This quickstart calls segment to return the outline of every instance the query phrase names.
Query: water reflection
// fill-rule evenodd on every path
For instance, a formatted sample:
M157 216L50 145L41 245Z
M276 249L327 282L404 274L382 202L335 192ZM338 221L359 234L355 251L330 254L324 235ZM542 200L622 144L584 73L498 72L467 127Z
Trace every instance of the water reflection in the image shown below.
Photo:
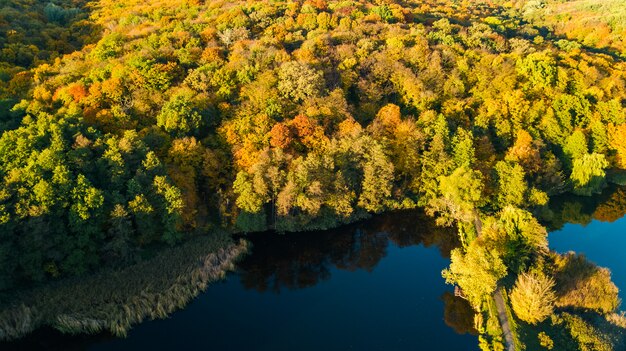
M626 188L618 188L609 196L607 200L600 203L596 208L592 216L593 218L603 222L613 222L623 217L626 213Z
M349 271L363 270L371 272L386 255L390 240L398 247L416 246L421 244L427 247L437 245L443 257L448 257L451 250L459 244L455 230L436 226L431 218L418 211L404 211L379 216L363 222L333 230L282 235L267 233L252 234L249 238L253 244L252 253L239 265L240 279L243 286L247 289L254 289L262 292L266 291L279 292L283 289L301 289L311 287L330 278L332 268Z
M589 197L570 195L563 195L552 198L548 208L544 209L539 215L550 231L554 231L562 229L565 224L579 224L585 226L595 220L612 223L626 215L626 187L615 186L613 185L606 189L603 193L596 196Z
M478 335L478 333L474 327L474 318L475 312L469 303L465 300L456 296L450 292L445 292L441 297L444 302L444 320L447 325L455 330L459 334L467 334Z
M58 315L76 314L116 321L127 314L116 312L135 300L152 313L165 303L175 302L167 314L199 294L188 307L165 320L141 324L132 330L128 339L103 340L102 335L94 337L64 337L52 343L59 335L46 336L40 332L16 344L0 344L0 349L49 349L51 344L60 349L132 350L141 348L158 349L173 348L182 340L193 342L194 348L275 350L280 349L342 349L353 348L373 349L374 344L390 349L405 349L419 345L430 345L434 349L465 349L477 345L474 337L454 335L454 331L461 334L475 334L472 309L465 300L455 297L439 275L451 250L459 245L455 229L436 227L433 220L418 211L404 211L377 216L367 221L329 231L287 234L261 233L246 236L253 245L251 254L240 263L237 274L203 292L204 286L197 288L198 258L206 254L206 245L189 244L161 254L159 259L113 276L109 283L96 277L43 290L29 298L40 317L34 325L46 324L58 327ZM613 268L617 286L626 285L626 272L621 272L624 236L613 229L612 244L607 248L606 228L594 228L601 222L612 222L626 214L626 189L615 187L596 197L557 196L541 214L542 221L552 230L563 228L566 222L588 225L580 236L583 249L572 246L572 233L564 233L561 247L589 253L597 263ZM550 238L551 246L560 241L555 232ZM277 328L289 331L272 338ZM623 219L611 225L615 229L626 223ZM349 327L350 338L338 331ZM332 335L332 340L321 340L318 335ZM155 304L142 304L153 295ZM242 330L246 333L247 338L239 338ZM568 231L579 226L565 226ZM0 330L9 330L0 323ZM594 239L595 234L605 237ZM42 295L47 299L33 298Z
M419 211L405 211L378 216L366 221L329 231L287 234L259 233L245 237L252 243L251 253L238 265L237 273L230 276L224 283L212 285L205 291L194 289L192 297L200 293L187 307L164 320L142 323L133 327L127 339L107 339L100 335L90 339L39 332L17 343L0 345L0 349L41 349L43 344L61 349L75 348L97 350L174 349L184 342L195 349L268 350L371 349L402 350L420 345L428 345L445 349L469 349L476 344L476 337L462 334L473 333L473 312L467 302L451 295L452 288L444 283L439 272L446 266L450 251L459 245L455 229L437 227L432 220ZM168 259L195 261L193 253L181 248L178 256L166 255L154 270L158 271L140 270L141 274L123 275L132 279L135 275L153 291L171 290L171 284L151 284L154 275L169 266ZM194 270L186 270L176 278L176 290L186 290L187 275L195 275ZM157 294L159 303L168 302L171 295ZM122 308L119 300L107 301L112 308ZM61 305L54 309L57 314L70 307ZM93 316L86 303L80 310ZM67 287L61 295L69 294L73 287ZM129 284L119 280L112 287ZM188 300L176 306L182 307Z

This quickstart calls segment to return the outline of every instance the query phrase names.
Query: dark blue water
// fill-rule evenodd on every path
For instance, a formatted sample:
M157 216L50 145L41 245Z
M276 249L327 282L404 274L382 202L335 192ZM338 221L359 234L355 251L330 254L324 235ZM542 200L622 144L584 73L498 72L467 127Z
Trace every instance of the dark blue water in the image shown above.
M402 350L414 349L475 350L477 342L474 336L458 334L444 323L444 305L441 295L452 289L444 284L440 272L448 263L435 248L414 247L402 248L392 245L387 249L387 256L370 272L362 270L350 271L333 268L328 272L330 278L312 287L276 292L245 289L237 276L233 275L224 283L213 286L182 311L175 313L169 319L142 324L131 331L127 339L118 339L94 345L91 350L186 349L240 350Z
M600 266L605 267L610 269L612 273L612 280L620 290L620 298L626 302L626 216L611 222L594 219L588 224L565 224L561 230L550 233L549 238L550 247L554 250L561 253L572 251L583 254L591 261Z
M453 287L445 284L440 272L449 264L449 251L458 245L456 231L436 227L431 219L418 212L412 211L378 216L374 219L331 231L287 234L260 233L247 237L253 244L252 252L238 266L238 272L229 274L226 280L212 285L183 309L170 315L167 319L144 322L131 329L127 338L115 338L107 335L71 337L61 336L56 332L41 332L13 345L18 350L50 349L61 350L270 350L477 350L477 337L473 335L473 312L467 302L453 295Z
M471 311L464 301L451 296L452 287L445 284L440 272L450 263L444 256L454 244L449 239L456 237L421 221L430 221L420 215L406 213L387 216L330 232L280 235L266 233L251 237L254 246L252 254L240 265L240 270L224 282L213 285L183 310L175 313L168 319L144 323L132 329L127 338L100 341L88 346L89 350L168 350L177 349L256 350L477 350L477 338L464 332L471 329Z

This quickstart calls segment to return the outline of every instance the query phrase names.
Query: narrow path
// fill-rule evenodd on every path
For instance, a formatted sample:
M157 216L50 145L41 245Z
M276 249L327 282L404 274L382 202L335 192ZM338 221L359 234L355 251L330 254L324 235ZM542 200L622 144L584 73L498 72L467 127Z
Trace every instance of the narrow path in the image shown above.
M514 337L510 328L510 325L506 308L502 294L502 288L499 286L493 294L493 297L496 304L498 314L498 318L504 335L506 350L509 351L517 351L515 345ZM480 236L482 232L482 222L479 214L475 211L474 225L478 236Z
M496 290L493 296L495 301L498 313L498 316L503 332L507 351L516 351L514 339L513 335L511 331L507 313L506 308L502 294L501 288L499 286Z

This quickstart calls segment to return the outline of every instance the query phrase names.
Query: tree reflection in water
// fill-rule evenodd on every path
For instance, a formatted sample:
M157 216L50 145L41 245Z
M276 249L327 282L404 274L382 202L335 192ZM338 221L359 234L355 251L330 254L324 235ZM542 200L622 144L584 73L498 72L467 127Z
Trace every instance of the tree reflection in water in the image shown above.
M428 247L436 245L444 257L448 257L451 250L459 244L455 229L438 227L431 218L419 211L402 211L377 216L369 220L332 230L320 232L307 232L285 235L270 233L251 234L249 238L253 244L252 253L239 265L240 279L245 288L260 291L270 291L278 293L282 289L300 289L310 287L330 278L331 268L350 271L360 270L372 271L387 253L387 248L390 241L398 247L421 245Z
M441 297L444 302L444 323L455 330L459 334L464 334L468 333L474 335L478 335L478 333L474 327L474 318L475 312L469 303L465 300L456 296L450 292L446 292Z
M538 214L540 218L548 228L549 231L561 230L566 223L585 225L589 224L593 219L605 222L613 222L625 216L626 214L626 187L616 186L613 185L604 190L602 194L590 197L570 195L570 194L553 197L547 207Z
M418 211L402 211L377 216L369 220L346 226L338 229L318 232L307 232L283 235L272 233L260 233L252 234L248 237L253 244L251 253L239 266L239 275L242 285L247 289L252 289L262 292L280 293L281 289L291 290L308 288L329 279L333 268L349 271L363 270L371 272L386 255L390 242L399 247L422 245L426 247L436 246L443 257L448 257L452 249L460 245L455 228L447 228L436 226L433 219ZM469 333L477 335L473 325L474 312L467 301L447 292L440 296L444 303L444 322L459 334Z

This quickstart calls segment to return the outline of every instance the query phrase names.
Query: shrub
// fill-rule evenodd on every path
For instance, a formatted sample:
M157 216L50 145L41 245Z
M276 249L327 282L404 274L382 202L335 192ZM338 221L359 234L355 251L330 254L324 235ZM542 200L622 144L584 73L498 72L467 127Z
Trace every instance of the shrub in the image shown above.
M619 306L620 300L618 296L618 289L611 280L611 274L608 269L595 266L594 264L586 260L585 256L572 253L557 257L555 261L557 267L556 282L556 287L557 299L555 305L558 307L571 307L597 311L603 313L612 312Z

